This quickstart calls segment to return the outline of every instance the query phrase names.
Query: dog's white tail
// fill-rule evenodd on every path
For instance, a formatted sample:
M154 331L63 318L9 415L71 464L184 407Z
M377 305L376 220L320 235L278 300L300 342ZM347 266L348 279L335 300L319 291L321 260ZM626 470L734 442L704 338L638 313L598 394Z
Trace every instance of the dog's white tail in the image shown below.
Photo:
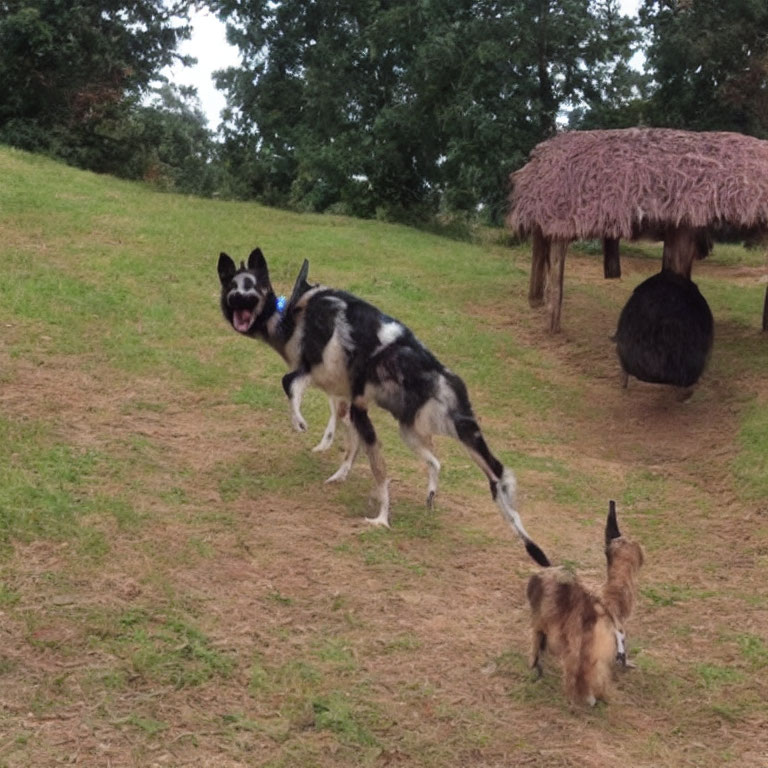
M500 478L496 486L495 500L503 516L525 544L526 550L535 562L544 567L550 566L550 562L539 546L535 544L528 534L516 509L516 479L514 473L509 468L503 468Z

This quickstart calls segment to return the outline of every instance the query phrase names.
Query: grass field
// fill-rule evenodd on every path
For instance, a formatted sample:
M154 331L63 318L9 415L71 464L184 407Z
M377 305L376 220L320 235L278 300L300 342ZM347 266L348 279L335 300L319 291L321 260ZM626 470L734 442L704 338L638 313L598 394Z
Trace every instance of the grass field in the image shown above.
M622 391L610 333L632 287L659 268L659 247L627 245L621 281L603 281L601 261L589 244L574 248L567 261L562 335L547 336L542 314L527 307L528 250L492 244L472 245L380 222L291 214L254 205L171 196L0 147L0 766L377 766L768 767L768 337L760 331L766 257L762 252L722 246L693 272L716 317L713 359L692 399L681 404L668 389L633 382ZM220 250L242 259L258 243L268 257L275 286L288 292L304 257L310 259L310 278L361 294L407 324L466 382L490 446L518 475L524 524L550 557L598 580L603 570L602 529L609 498L617 499L621 526L647 549L639 604L629 627L629 648L638 669L619 676L612 702L587 710L567 704L554 665L535 683L527 670L528 632L523 586L535 567L495 510L482 474L455 443L439 442L443 481L435 512L423 508L427 476L385 413L373 413L392 476L392 531L372 530L363 521L373 483L362 458L342 486L323 486L342 458L342 437L327 454L310 453L328 417L325 397L311 390L304 404L310 433L294 434L280 382L284 364L270 349L232 333L219 314L216 262Z

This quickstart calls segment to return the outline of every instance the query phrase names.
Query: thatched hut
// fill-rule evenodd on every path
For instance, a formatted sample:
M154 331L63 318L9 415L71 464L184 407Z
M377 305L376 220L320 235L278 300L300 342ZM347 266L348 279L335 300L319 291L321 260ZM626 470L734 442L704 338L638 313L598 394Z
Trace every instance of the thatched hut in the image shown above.
M620 238L653 237L664 241L663 266L690 277L693 259L707 254L713 234L720 232L749 236L768 234L768 142L739 134L722 132L700 133L666 129L636 128L619 130L577 131L563 133L535 147L527 164L511 176L512 187L507 224L514 231L532 237L533 251L529 298L532 307L547 301L550 331L559 331L565 256L569 242L578 239L602 239L606 277L619 276L618 245Z

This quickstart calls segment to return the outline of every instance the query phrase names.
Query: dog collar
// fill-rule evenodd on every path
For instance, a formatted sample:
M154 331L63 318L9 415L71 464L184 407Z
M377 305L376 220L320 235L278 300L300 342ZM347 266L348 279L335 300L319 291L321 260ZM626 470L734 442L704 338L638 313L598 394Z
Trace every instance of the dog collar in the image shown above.
M279 314L283 314L286 307L286 297L282 295L277 298L276 303L276 309Z

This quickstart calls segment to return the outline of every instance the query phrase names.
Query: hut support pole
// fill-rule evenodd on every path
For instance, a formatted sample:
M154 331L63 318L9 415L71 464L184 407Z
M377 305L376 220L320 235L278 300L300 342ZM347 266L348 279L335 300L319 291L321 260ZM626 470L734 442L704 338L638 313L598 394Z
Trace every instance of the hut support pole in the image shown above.
M545 283L550 266L550 240L544 236L538 227L533 230L532 245L532 258L528 298L530 307L537 307L543 305Z
M762 323L762 327L763 331L768 331L768 286L766 286L766 290L764 303Z
M550 255L550 267L547 278L546 287L546 303L549 316L549 332L555 333L560 331L560 321L562 302L565 258L569 242L568 240L554 239L551 244Z
M662 268L670 270L690 279L693 261L700 251L696 230L689 227L678 227L670 229L665 233L663 255Z
M604 238L602 242L603 246L604 268L604 276L606 279L621 278L621 273L619 242L619 238Z

